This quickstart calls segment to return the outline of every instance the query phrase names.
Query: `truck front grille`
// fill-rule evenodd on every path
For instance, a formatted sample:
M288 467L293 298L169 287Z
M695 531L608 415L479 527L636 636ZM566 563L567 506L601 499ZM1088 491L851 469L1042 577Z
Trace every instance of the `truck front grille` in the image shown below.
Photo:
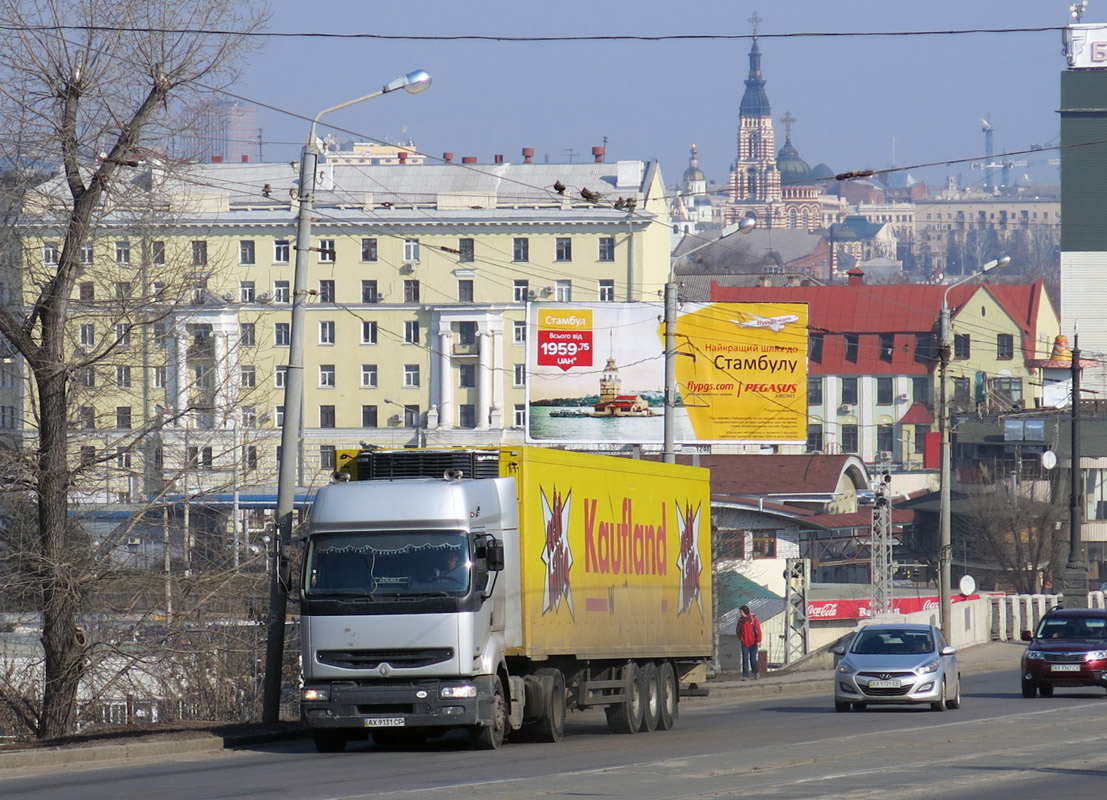
M346 669L375 669L385 662L394 667L404 667L408 668L428 666L449 661L454 655L453 648L419 648L417 649L387 649L327 650L316 653L319 663Z
M411 449L407 450L377 450L360 452L356 458L356 480L391 480L422 477L440 479L447 470L453 470L466 479L498 478L500 455L498 451L463 449Z

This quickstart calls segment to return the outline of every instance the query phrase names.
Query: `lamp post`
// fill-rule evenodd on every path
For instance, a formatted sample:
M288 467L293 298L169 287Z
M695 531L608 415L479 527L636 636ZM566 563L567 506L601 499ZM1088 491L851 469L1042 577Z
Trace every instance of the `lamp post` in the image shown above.
M675 339L678 298L678 289L675 279L675 260L670 268L670 274L664 290L665 367L664 384L664 424L663 461L670 464L675 463L675 404L676 386L675 363ZM756 219L752 216L747 216L738 222L724 229L718 238L700 245L681 255L681 259L687 257L736 233L749 234L756 226Z
M954 341L950 323L949 292L954 288L976 277L975 273L963 277L947 286L943 296L940 318L940 362L939 385L940 406L939 417L941 459L940 480L939 550L938 554L939 568L940 622L943 635L948 642L951 638L951 615L952 611L951 594L951 504L950 495L951 473L951 453L949 407L947 388L947 370ZM999 268L1005 267L1012 261L1008 255L987 263L981 267L980 274Z
M307 288L308 254L311 249L311 215L313 210L316 169L320 152L316 138L316 125L323 115L402 89L414 94L431 87L431 76L425 70L416 70L393 80L377 91L319 112L313 119L308 137L302 149L299 174L299 203L288 362L284 396L284 413L278 481L277 517L271 574L262 718L265 723L279 722L287 584L287 552L291 540L292 520L297 474L299 470L298 449L301 437L303 384L304 320L304 304Z
M1071 401L1070 490L1069 553L1060 581L1064 608L1088 608L1088 588L1087 565L1082 537L1082 526L1084 510L1083 474L1081 464L1081 413L1080 409L1081 397L1081 357L1078 334L1074 330L1071 371L1072 397Z

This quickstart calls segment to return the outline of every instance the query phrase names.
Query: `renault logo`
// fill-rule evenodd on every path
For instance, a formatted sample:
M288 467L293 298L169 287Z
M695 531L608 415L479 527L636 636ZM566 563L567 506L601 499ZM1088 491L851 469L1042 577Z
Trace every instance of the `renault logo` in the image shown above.
M386 677L392 672L390 665L387 663L382 663L379 667L378 672L381 677Z

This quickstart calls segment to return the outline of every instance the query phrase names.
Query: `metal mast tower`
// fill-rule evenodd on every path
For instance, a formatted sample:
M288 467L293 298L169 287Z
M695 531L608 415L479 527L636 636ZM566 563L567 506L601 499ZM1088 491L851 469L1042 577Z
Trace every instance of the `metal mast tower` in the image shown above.
M889 464L885 461L881 465L872 517L871 552L871 574L872 590L871 613L874 618L879 614L890 613L893 609L893 576L895 569L892 548L890 483L891 479Z

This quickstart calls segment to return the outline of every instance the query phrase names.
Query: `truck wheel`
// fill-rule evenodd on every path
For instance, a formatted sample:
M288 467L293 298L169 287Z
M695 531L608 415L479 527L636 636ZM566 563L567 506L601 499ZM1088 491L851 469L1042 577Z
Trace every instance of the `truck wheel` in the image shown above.
M630 662L623 666L621 670L621 676L624 687L624 702L606 706L607 718L609 729L615 733L630 734L637 733L642 723L643 709L643 702L640 676L636 663Z
M641 685L643 705L643 716L639 731L648 733L657 729L660 707L660 694L657 668L655 662L647 662L641 666Z
M314 742L317 752L324 753L335 753L342 752L346 749L347 739L343 732L337 731L325 730L314 732L313 736Z
M539 669L535 674L539 676L549 676L552 683L550 693L547 699L546 714L531 726L531 735L534 741L551 743L560 741L563 737L566 714L566 691L564 677L560 670L555 668Z
M498 749L502 746L505 736L507 724L507 708L501 679L497 676L494 683L494 694L492 702L492 713L491 724L474 728L471 735L473 748L480 750L493 750Z
M671 730L678 715L679 692L676 682L675 671L670 661L663 661L659 667L658 672L658 680L660 697L657 730Z

